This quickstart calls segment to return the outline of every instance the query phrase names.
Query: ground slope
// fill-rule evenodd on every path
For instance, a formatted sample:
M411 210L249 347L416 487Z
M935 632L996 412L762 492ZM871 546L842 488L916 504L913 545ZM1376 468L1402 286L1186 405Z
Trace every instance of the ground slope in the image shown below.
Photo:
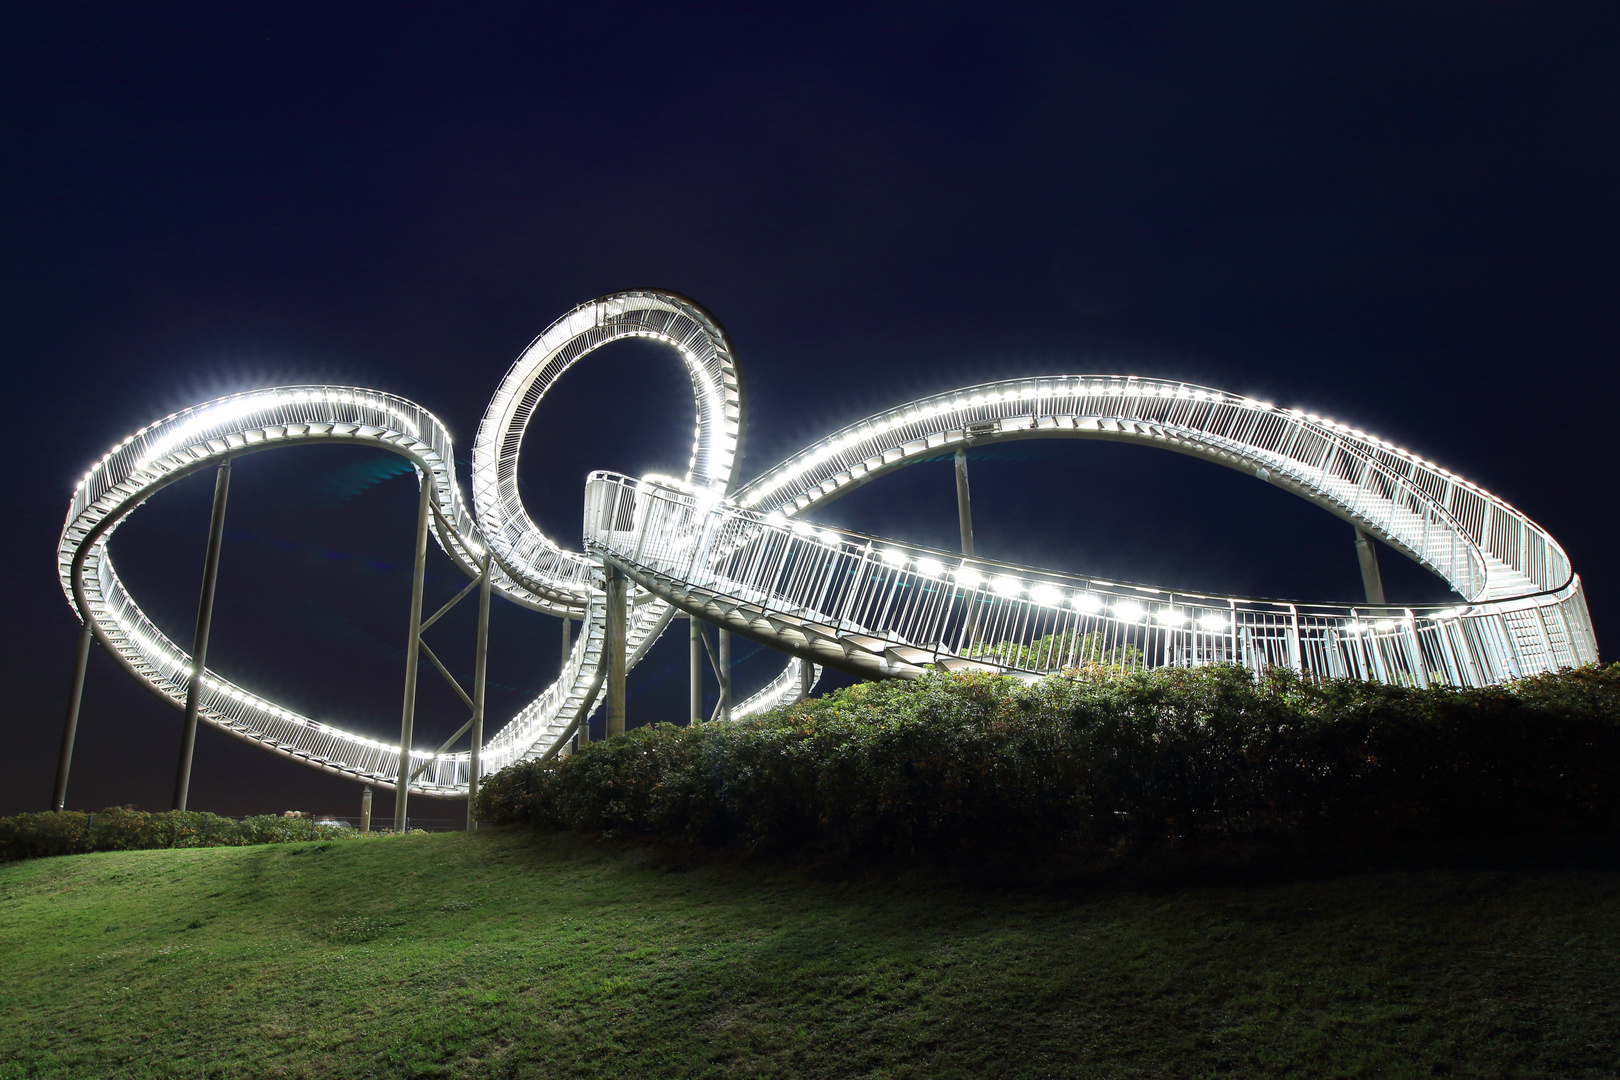
M1405 866L1243 879L1136 878L1028 886L953 883L918 875L837 880L826 873L719 861L682 866L663 853L504 830L339 843L93 854L0 865L0 1077L69 1076L786 1076L971 1077L1282 1075L1612 1076L1620 1066L1620 872L1608 858L1450 860L1444 868Z

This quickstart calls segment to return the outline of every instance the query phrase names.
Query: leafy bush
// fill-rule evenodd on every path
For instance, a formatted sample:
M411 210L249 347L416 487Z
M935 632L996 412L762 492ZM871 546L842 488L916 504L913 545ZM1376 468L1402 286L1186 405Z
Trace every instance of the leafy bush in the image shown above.
M1137 666L1141 660L1141 652L1133 645L1105 646L1103 636L1100 632L1079 633L1070 629L1058 634L1045 636L1024 645L1008 640L990 644L981 644L970 650L968 655L974 658L986 658L1004 666L1037 672L1043 672L1078 666L1095 666L1116 674Z
M1204 844L1264 836L1377 841L1598 830L1615 826L1620 798L1620 665L1576 670L1479 690L1417 689L1351 681L1312 683L1280 670L1257 679L1241 668L1222 666L1121 675L1094 668L1028 685L1012 677L934 673L914 682L867 683L729 725L642 727L557 762L518 764L486 778L477 803L481 819L613 835L643 834L758 850L807 845L833 852L881 855L1057 849L1103 851L1123 845Z
M266 815L235 819L204 812L142 812L115 807L93 813L69 811L23 814L0 819L0 862L32 857L101 851L297 842L312 839L337 839L360 835L355 829L315 825L306 819Z

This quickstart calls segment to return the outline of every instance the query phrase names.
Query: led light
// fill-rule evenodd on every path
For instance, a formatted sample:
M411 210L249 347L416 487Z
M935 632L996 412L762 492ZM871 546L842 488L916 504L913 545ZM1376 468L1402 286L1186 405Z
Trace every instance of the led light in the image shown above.
M1143 608L1135 602L1126 600L1118 602L1113 606L1113 613L1115 617L1122 621L1129 623L1139 622L1143 617L1144 613Z
M1393 629L1396 624L1394 620L1385 619L1377 621L1373 625L1373 629L1380 632L1386 632Z
M916 560L916 570L922 575L934 578L943 578L945 566L939 560L927 557L921 557Z
M813 535L814 530L809 524L802 521L795 521L792 526L792 530L796 536L807 537Z
M1008 576L1002 576L995 579L992 587L998 594L1008 597L1015 597L1021 595L1023 588L1022 582L1015 578Z
M1187 616L1182 610L1171 608L1163 608L1155 613L1155 621L1163 625L1172 626L1184 625L1188 620Z
M1032 586L1029 591L1030 600L1043 606L1056 607L1062 603L1062 594L1060 590L1053 586L1043 583Z
M1211 632L1224 632L1229 626L1229 621L1226 616L1218 613L1211 612L1200 617L1199 624L1205 630Z
M960 565L954 572L954 576L958 583L967 588L977 588L983 580L979 571L967 565Z
M886 564L893 567L899 567L904 566L907 560L906 554L902 551L898 549L884 549L880 554L880 559Z
M1074 594L1071 598L1071 605L1077 610L1085 612L1095 612L1101 610L1103 604L1101 598L1095 594L1088 592Z
M828 546L836 546L840 543L840 538L838 534L830 530L821 530L818 534L817 538L824 544Z

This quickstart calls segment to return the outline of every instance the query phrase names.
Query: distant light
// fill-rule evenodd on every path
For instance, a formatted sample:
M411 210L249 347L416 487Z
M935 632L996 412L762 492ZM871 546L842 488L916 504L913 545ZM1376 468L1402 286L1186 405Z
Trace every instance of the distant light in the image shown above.
M1126 600L1116 603L1113 608L1113 612L1116 618L1128 623L1140 622L1144 615L1143 607L1135 602Z
M958 583L967 588L977 588L982 582L982 576L978 570L964 564L956 568L954 576Z
M1188 620L1188 616L1182 610L1171 608L1161 608L1155 615L1155 620L1163 625L1174 626L1184 625Z
M939 560L927 557L919 557L915 563L917 572L927 577L940 578L944 576L944 565Z
M797 535L803 537L807 537L812 536L815 530L807 523L802 521L795 521L792 526L792 531Z
M818 535L818 539L824 544L830 546L835 546L839 544L840 538L838 534L830 530L821 530Z
M898 549L884 549L880 554L880 559L886 564L893 567L900 567L904 566L907 560L907 555L902 551Z
M1213 612L1204 615L1199 619L1199 623L1207 632L1223 632L1228 629L1230 624L1227 616Z
M998 594L1008 597L1015 597L1020 595L1023 590L1022 582L1015 578L1008 576L1003 576L995 579L992 586Z
M1071 598L1071 605L1077 610L1088 612L1097 612L1103 607L1102 599L1095 594L1088 592L1074 594Z
M1386 632L1395 628L1396 624L1394 620L1385 619L1375 622L1373 625L1374 630L1381 632Z

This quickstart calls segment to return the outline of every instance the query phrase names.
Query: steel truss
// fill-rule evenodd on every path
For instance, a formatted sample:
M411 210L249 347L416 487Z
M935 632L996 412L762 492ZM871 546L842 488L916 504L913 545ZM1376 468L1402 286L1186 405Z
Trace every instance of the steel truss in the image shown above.
M1190 384L1125 376L1058 376L991 383L917 400L843 427L732 492L746 408L742 380L723 330L700 306L673 293L634 290L579 305L526 348L499 385L473 441L470 501L461 494L448 430L422 406L380 391L334 386L275 387L217 399L168 416L121 441L88 471L75 490L58 547L58 577L84 625L57 789L61 802L90 636L157 696L214 727L301 763L359 781L440 797L465 797L479 775L521 759L568 753L596 708L622 718L622 679L680 611L722 631L745 636L792 655L786 670L755 696L716 712L745 717L808 693L823 665L869 677L916 676L931 664L1039 675L1094 661L1144 668L1225 662L1416 685L1482 686L1599 659L1581 584L1560 545L1524 514L1460 476L1364 432L1317 416ZM401 741L380 740L287 709L198 665L139 609L114 570L107 543L120 521L152 495L180 478L252 452L311 442L364 444L402 455L414 464L423 490L419 552L430 534L481 593L479 660L473 693L450 680L473 714L458 733L432 752L411 743L417 650L450 678L420 635L444 613L422 620L417 585ZM1318 505L1354 525L1370 600L1382 601L1369 536L1415 559L1448 582L1463 600L1443 607L1307 604L1183 592L1022 567L816 526L806 518L849 490L891 470L977 444L1042 436L1103 439L1164 447L1242 470ZM585 499L586 554L568 551L542 533L522 507L516 484L519 448L535 408L565 371L603 345L629 336L661 341L675 350L692 380L697 419L689 468L683 478L591 475ZM485 741L481 738L484 632L492 592L543 613L582 620L557 681ZM971 544L964 461L958 458L964 544ZM707 640L693 632L694 674ZM724 692L730 664L718 658ZM470 749L450 750L467 733Z

